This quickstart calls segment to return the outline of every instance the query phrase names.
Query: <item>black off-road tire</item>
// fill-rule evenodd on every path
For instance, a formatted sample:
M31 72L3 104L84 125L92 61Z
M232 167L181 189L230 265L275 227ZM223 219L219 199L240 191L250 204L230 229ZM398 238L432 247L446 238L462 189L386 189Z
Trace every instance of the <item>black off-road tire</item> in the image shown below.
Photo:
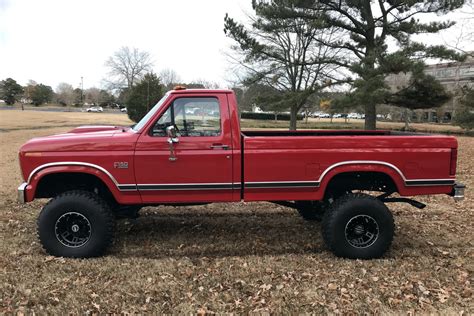
M108 204L96 194L91 192L78 190L73 190L62 193L48 202L43 208L38 218L37 225L38 237L43 247L48 254L55 256L81 258L96 257L102 255L112 242L115 225L114 216L110 209Z
M369 195L358 193L351 193L337 199L323 216L322 229L323 238L327 246L336 256L345 258L356 259L370 259L382 257L389 248L392 242L394 234L394 222L392 214L383 202Z
M326 205L326 204L320 201L296 201L296 203L297 209L302 218L308 221L314 221L321 222L327 206Z

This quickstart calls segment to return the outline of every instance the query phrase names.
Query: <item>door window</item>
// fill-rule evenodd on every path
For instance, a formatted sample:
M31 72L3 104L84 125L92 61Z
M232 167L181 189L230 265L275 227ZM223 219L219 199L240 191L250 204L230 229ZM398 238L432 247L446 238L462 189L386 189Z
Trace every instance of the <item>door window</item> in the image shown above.
M157 121L152 130L152 136L166 136L166 127L173 125L177 128L179 136L197 137L202 136L219 136L221 133L221 119L219 102L217 98L179 98L174 100L170 106Z

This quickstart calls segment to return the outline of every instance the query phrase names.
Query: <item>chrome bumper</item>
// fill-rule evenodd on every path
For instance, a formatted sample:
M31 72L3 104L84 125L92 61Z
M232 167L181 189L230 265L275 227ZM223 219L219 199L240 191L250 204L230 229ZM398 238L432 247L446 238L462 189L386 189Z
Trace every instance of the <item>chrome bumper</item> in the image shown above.
M26 203L25 200L25 191L28 184L26 183L22 183L18 188L18 202L23 204Z
M455 201L460 201L464 199L464 194L466 186L464 184L460 183L455 183L453 187L453 190L451 194L453 197Z

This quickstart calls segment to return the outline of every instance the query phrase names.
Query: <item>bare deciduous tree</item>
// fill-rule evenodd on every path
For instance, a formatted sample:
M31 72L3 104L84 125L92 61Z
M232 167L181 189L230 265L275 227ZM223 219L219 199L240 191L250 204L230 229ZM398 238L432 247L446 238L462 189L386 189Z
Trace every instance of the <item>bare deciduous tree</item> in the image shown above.
M169 89L171 89L173 85L174 85L181 82L181 79L177 72L172 69L168 68L166 68L161 71L158 76L162 84Z
M108 81L114 89L121 88L131 88L137 80L141 78L146 73L151 70L153 63L150 54L147 52L138 50L137 48L132 48L125 46L116 51L106 62L105 65L110 68L109 76L111 77Z
M67 83L62 82L64 83L57 84L59 85L56 88L56 98L57 102L65 105L69 105L73 103L75 98L75 95L73 86Z
M338 35L332 30L321 31L312 25L304 23L304 19L286 19L268 13L266 4L254 6L256 16L251 18L252 22L249 28L227 16L225 18L224 32L238 44L233 46L234 54L228 56L241 66L241 70L245 73L243 82L246 86L255 83L260 83L277 90L282 94L277 100L269 101L279 111L285 108L290 110L290 130L295 130L297 126L297 114L311 96L321 91L336 82L342 82L347 79L339 72L335 57L340 49L320 44L322 42L334 42L338 40ZM283 2L272 2L271 6L279 7Z
M86 103L90 104L99 105L100 101L101 94L101 90L95 87L91 87L85 91L85 97Z

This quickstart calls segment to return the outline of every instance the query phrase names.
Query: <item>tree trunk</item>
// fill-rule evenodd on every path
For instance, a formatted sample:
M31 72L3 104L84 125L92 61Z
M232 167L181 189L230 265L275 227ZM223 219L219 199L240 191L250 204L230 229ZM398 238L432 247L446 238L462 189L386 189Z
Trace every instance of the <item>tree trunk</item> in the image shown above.
M405 124L404 129L405 131L409 131L409 112L408 108L405 108Z
M375 130L376 128L376 105L372 103L367 103L365 106L365 130Z
M291 107L290 112L290 125L289 130L291 131L295 131L297 128L297 117L298 107L295 105Z

